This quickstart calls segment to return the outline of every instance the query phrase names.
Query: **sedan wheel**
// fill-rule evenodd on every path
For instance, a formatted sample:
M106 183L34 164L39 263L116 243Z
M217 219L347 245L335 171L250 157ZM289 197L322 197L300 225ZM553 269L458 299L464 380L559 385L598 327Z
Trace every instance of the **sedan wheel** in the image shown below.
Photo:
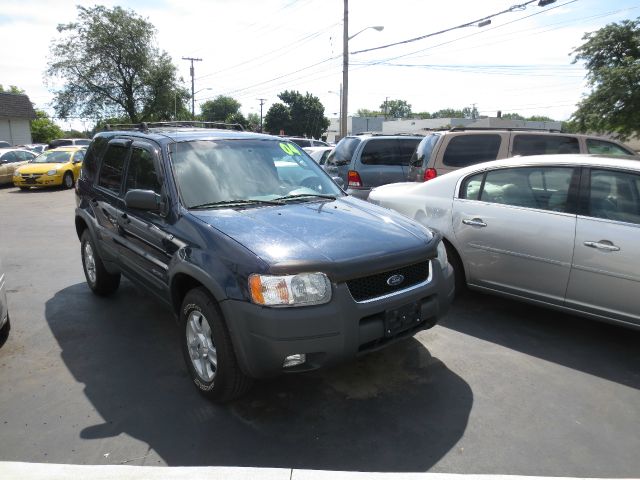
M63 181L63 186L65 189L69 189L73 187L74 183L73 175L71 172L67 172L64 174Z

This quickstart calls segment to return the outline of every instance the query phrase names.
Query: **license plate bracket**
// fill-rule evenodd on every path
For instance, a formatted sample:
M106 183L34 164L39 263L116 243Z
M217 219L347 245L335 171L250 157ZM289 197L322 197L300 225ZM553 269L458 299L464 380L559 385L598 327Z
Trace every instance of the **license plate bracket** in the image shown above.
M385 311L385 337L392 337L419 324L422 321L420 304L419 302L415 302L400 307L396 309Z

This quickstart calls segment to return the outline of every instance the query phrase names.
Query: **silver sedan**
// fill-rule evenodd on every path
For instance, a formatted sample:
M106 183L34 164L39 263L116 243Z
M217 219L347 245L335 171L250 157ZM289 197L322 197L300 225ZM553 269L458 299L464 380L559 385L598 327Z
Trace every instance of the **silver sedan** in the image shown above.
M580 155L548 155L488 162L461 169L424 183L391 184L374 189L368 198L371 202L397 211L441 232L445 240L449 260L456 273L456 286L461 289L465 284L474 289L495 293L593 318L640 328L640 164L639 160Z

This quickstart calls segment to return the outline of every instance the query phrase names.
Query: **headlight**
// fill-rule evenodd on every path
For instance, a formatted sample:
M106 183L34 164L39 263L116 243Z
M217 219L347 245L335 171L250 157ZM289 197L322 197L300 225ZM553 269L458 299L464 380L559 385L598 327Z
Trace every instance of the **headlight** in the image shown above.
M331 298L331 285L327 276L322 273L303 273L298 275L276 276L255 274L249 275L249 289L252 301L256 304L270 306L295 306L323 304L329 302Z
M49 170L47 173L47 175L52 176L56 174L57 172L57 170L53 169L54 170Z
M446 269L448 265L448 259L445 245L443 241L440 241L437 247L437 259L440 265L442 270Z
M13 174L16 177L20 177L21 175L21 173L17 170L15 170Z

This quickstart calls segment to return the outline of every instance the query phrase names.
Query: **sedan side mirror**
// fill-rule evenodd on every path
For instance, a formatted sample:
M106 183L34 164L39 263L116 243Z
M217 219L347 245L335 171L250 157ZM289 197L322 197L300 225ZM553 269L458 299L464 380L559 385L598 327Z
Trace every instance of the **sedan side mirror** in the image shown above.
M146 190L134 189L128 191L125 195L124 200L126 207L140 210L156 212L160 210L161 198L158 194L151 190Z

